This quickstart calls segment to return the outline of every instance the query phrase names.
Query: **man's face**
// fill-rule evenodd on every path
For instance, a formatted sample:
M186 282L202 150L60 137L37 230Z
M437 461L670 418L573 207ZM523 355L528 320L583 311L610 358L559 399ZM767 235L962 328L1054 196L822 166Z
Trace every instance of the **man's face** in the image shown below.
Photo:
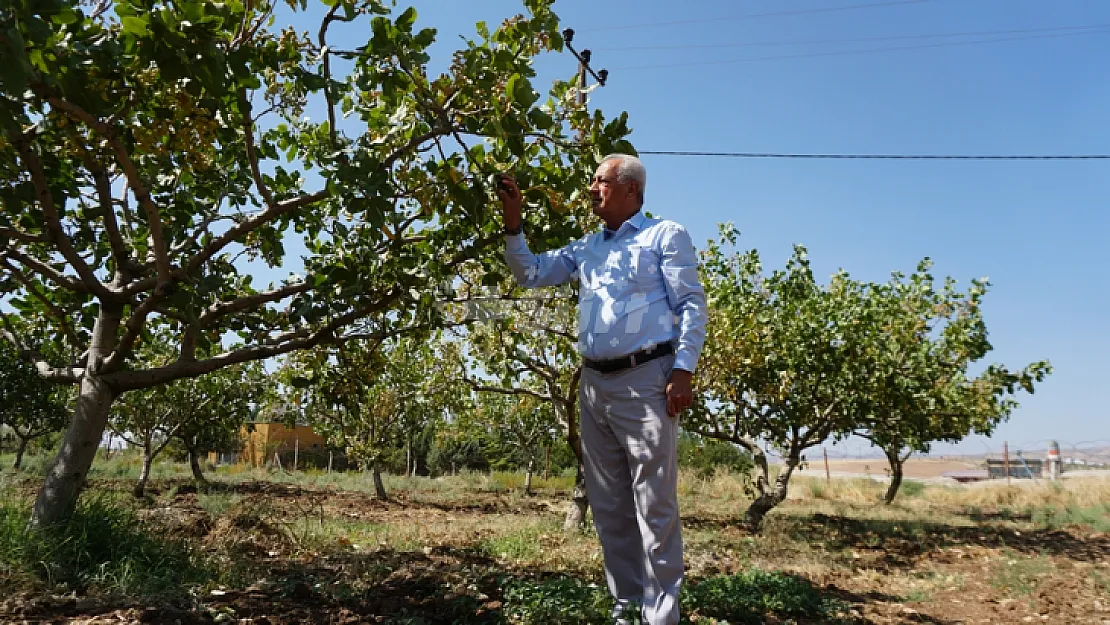
M602 164L597 170L591 182L590 189L593 212L603 220L607 221L630 216L639 209L638 186L634 181L625 183L618 180L619 163L615 161L609 161Z

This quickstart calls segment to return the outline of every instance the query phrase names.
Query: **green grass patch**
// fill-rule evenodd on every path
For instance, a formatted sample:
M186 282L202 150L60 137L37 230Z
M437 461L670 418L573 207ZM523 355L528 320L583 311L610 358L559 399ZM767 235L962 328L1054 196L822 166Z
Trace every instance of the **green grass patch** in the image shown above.
M914 480L905 480L900 484L898 495L906 497L915 497L921 495L926 490L926 486L924 483Z
M732 623L763 624L765 615L772 614L779 618L795 618L824 619L820 622L835 622L838 613L848 608L841 602L824 597L808 580L787 573L750 568L738 574L712 577L701 580L692 580L684 589L682 600L685 620L693 621L694 617L722 620Z
M753 568L741 573L689 581L684 588L681 599L683 624L698 623L762 624L770 614L779 619L817 619L824 623L835 623L848 605L825 597L808 580L781 572L768 572ZM544 580L512 580L505 584L503 613L509 622L524 624L610 624L613 602L605 586L570 577L555 577ZM640 623L638 613L627 617L633 623Z
M493 536L482 541L480 545L480 551L490 557L506 560L535 560L541 556L543 549L541 535L545 533L558 532L556 526L542 523L524 527L510 532Z
M524 625L545 625L608 624L612 622L610 615L613 603L607 589L597 584L570 577L554 577L542 581L516 580L508 582L504 592L503 613L509 622Z
M1051 561L1045 558L1025 558L1010 552L1006 558L996 564L992 573L990 580L992 586L1011 595L1023 596L1032 594L1037 588L1041 579L1051 571L1053 567Z
M243 496L233 493L212 492L214 493L198 493L197 498L198 505L213 519L221 518L228 515L242 499Z
M86 592L99 592L132 596L162 596L182 594L188 587L209 581L215 576L203 566L185 544L160 536L143 525L131 509L105 495L90 493L84 495L73 517L64 525L40 531L29 528L31 501L7 492L0 507L0 574L12 582Z
M1068 506L1052 506L1037 508L1030 511L1031 521L1038 526L1049 529L1057 529L1069 526L1086 526L1100 532L1110 532L1110 503L1090 507Z

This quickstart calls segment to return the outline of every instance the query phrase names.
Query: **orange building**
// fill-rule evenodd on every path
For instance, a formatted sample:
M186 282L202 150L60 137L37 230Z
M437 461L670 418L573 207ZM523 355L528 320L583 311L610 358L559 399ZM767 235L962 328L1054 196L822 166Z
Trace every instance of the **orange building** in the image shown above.
M273 460L275 454L281 456L283 463L297 451L304 456L323 453L326 448L326 442L323 437L313 431L311 427L306 425L297 425L291 428L279 422L253 423L253 432L245 427L241 434L244 445L239 457L239 462L247 462L256 467L264 466Z

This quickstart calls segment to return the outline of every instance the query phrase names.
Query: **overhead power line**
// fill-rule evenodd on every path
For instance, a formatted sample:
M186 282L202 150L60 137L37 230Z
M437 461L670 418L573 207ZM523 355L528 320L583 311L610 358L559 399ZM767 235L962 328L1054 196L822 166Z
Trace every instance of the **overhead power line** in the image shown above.
M899 5L920 4L930 0L895 0L891 1L807 9L792 10L716 17L666 21L634 24L626 24L585 29L579 29L583 32L596 31L626 30L678 25L694 24L759 18L789 16L846 11Z
M1104 28L1073 32L1067 32L1025 36L968 41L943 42L928 44L871 48L778 55L732 59L683 62L619 67L613 69L626 71L665 68L747 63L751 62L834 56L854 55L885 52L976 45L1049 38L1070 37L1093 34L1103 34L1110 33L1110 28Z
M741 152L679 151L645 151L637 151L641 155L735 158L762 159L856 159L879 160L972 160L1015 161L1076 160L1110 160L1110 154L1031 155L953 155L931 154L850 154L826 153L789 153Z
M758 47L770 47L879 42L962 37L979 37L1035 33L1088 31L1110 28L1110 23L1093 25L1049 27L1039 28L961 32L907 35L829 39L741 42L733 42L713 44L647 45L607 47L594 48L598 51L627 51L711 49Z

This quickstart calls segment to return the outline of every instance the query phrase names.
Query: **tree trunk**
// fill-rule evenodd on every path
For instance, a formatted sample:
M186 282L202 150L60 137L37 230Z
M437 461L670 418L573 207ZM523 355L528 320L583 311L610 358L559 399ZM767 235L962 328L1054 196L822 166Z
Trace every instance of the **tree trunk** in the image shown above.
M151 442L147 440L144 445L142 465L141 472L137 482L133 490L133 496L137 498L142 498L145 493L145 487L149 479L152 464L154 455Z
M109 411L114 395L110 388L95 376L86 375L82 382L71 422L64 436L58 452L38 494L33 509L32 524L41 527L55 525L69 518L75 508L80 491L84 485L108 419Z
M37 495L32 514L32 525L39 527L55 525L69 518L74 511L80 491L85 483L107 423L110 407L115 395L111 388L99 378L100 363L115 349L123 307L116 305L108 305L102 302L99 315L95 324L86 363L86 367L81 379L75 410L55 458Z
M375 498L383 501L388 500L388 495L385 489L378 460L373 461L372 473L372 477L375 490Z
M889 505L893 502L899 490L903 480L904 472L904 463L905 459L899 454L899 450L894 449L884 451L891 468L891 481L885 494L884 499L884 504Z
M17 471L20 470L23 457L28 443L28 439L23 437L19 437L19 441L17 447L15 459L13 465L13 469Z
M555 401L554 406L557 415L567 426L567 441L577 460L577 470L571 505L568 507L564 522L564 531L573 531L585 529L588 509L589 505L584 476L582 448L577 419L577 405L575 400L581 372L581 367L573 375L568 401Z
M800 451L792 453L787 459L782 471L775 479L773 485L770 481L769 470L765 455L761 451L757 454L753 454L753 458L760 471L756 483L756 489L759 494L745 512L744 524L751 532L758 532L767 513L780 503L785 500L788 492L788 485L791 474L800 462Z
M191 445L187 449L190 468L195 484L199 488L209 485L201 469L198 452Z
M534 459L529 458L527 465L524 487L525 493L527 495L532 495L532 484L534 465Z
M571 505L568 508L565 518L563 527L564 531L573 531L585 529L586 524L586 517L588 509L588 499L585 484L583 468L581 462L578 467Z
M406 441L406 468L405 472L407 478L415 475L415 470L413 467L413 450L411 432Z

